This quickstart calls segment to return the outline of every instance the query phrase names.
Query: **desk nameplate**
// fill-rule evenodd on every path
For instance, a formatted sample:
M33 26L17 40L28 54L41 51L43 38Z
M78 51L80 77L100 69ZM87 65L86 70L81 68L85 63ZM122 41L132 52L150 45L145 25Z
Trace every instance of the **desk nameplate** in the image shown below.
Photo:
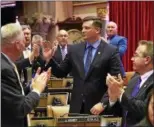
M99 116L90 116L86 117L74 117L62 118L58 118L57 121L59 123L64 123L73 122L71 123L76 122L100 122L100 120L101 120Z

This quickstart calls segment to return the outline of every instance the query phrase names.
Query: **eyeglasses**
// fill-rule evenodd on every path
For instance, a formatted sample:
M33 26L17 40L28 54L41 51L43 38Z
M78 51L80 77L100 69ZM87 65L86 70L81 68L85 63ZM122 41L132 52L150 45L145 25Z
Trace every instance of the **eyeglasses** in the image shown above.
M145 58L149 56L146 55L134 53L132 57L135 58Z

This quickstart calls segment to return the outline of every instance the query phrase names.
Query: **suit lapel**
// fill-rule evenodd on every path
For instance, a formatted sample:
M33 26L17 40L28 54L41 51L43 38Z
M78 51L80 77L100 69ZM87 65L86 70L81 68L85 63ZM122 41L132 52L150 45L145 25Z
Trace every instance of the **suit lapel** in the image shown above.
M79 53L78 51L79 55L79 69L80 67L79 71L80 75L81 73L81 77L85 78L84 65L84 60L85 46L85 42L81 42L81 46L79 46L79 51L78 49Z
M91 64L88 72L86 78L88 78L92 71L97 62L100 61L100 57L102 57L103 53L104 49L103 51L104 46L104 42L101 41L99 46L96 52L93 60Z
M128 97L131 98L131 95L134 88L138 80L139 76L138 73L136 76L132 78L128 84L126 89L125 92Z
M144 90L152 84L153 84L154 80L153 82L154 72L147 80L146 82L145 80L145 82L141 87L139 90L139 93L138 91L137 96L143 93Z
M58 45L57 49L54 56L57 62L60 63L62 60L62 56L60 46Z

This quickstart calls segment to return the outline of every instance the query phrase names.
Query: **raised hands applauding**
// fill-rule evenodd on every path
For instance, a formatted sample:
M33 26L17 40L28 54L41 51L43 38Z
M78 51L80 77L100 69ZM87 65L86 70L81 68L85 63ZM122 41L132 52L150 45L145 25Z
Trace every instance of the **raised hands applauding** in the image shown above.
M51 68L49 68L46 72L42 72L40 75L41 69L40 67L39 67L34 78L32 80L32 89L33 89L39 92L40 93L42 93L45 88L47 84L47 82L50 78L51 74Z
M54 55L57 48L57 46L53 43L52 43L49 41L44 41L43 44L43 56L44 60L49 61Z
M111 101L115 102L119 97L120 99L120 95L124 92L123 86L124 82L120 74L118 74L118 77L112 76L109 74L108 74L106 79L106 83L108 87L108 93L110 101Z

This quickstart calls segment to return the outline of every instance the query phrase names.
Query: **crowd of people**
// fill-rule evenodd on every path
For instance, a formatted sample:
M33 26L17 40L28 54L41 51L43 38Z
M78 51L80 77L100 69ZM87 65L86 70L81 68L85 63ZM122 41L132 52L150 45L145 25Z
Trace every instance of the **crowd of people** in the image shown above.
M153 87L154 83L153 79L154 75L153 68L153 62L154 58L153 49L153 42L151 41L142 40L138 42L138 46L131 60L133 64L133 70L135 73L127 85L127 89L124 89L124 79L126 76L125 70L122 62L122 58L127 49L127 38L119 35L117 29L118 27L116 23L112 21L106 24L106 32L108 36L107 41L101 38L102 23L99 17L89 16L83 19L82 32L84 42L70 45L68 41L69 36L67 31L63 29L59 31L54 42L45 41L41 35L31 35L31 28L27 25L21 25L17 23L13 23L7 24L1 27L1 97L2 127L8 127L12 126L17 127L26 127L26 122L27 114L31 112L39 103L40 94L44 91L48 81L52 75L58 78L62 78L71 75L73 78L73 86L69 113L75 113L97 115L112 115L116 117L122 117L122 127L126 127L144 125L149 127L154 125L153 118L154 120L153 101ZM30 83L28 78L26 73L26 69L32 66L32 79Z

